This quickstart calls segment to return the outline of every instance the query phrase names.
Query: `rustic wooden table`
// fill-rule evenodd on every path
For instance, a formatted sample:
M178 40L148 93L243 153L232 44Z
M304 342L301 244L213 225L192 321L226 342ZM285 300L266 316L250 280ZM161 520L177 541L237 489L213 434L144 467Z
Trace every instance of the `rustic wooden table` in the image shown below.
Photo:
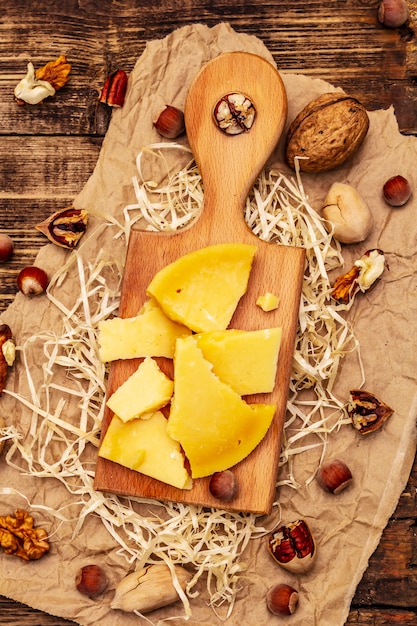
M415 40L417 25L417 2L410 2L410 20L403 28L392 30L382 27L376 17L379 0L335 0L328 2L313 0L282 0L278 2L238 0L166 0L151 3L145 0L35 0L2 0L0 51L0 208L0 230L9 233L15 243L15 257L0 268L0 313L12 301L16 290L16 275L21 268L32 263L37 251L46 241L33 225L71 202L92 173L109 120L108 108L98 104L98 95L105 77L117 67L129 72L149 40L162 38L178 27L198 21L211 26L226 20L238 31L258 36L271 51L281 71L304 74L326 80L360 99L369 110L394 106L401 133L417 134L417 54ZM380 626L399 624L417 625L417 461L402 496L354 597L347 625ZM13 89L24 73L29 59L38 67L64 53L73 65L69 83L61 95L37 107L19 106L13 100ZM50 626L60 626L71 622L47 615L0 597L0 624Z

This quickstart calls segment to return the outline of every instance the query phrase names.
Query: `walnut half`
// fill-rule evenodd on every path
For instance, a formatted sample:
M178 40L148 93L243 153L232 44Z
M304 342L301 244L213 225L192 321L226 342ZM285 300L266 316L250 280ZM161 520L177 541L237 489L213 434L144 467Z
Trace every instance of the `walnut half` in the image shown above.
M11 515L0 516L0 545L6 554L17 556L27 561L40 559L43 555L49 551L50 545L47 538L48 534L43 528L34 528L34 519L26 511L17 509L14 517Z

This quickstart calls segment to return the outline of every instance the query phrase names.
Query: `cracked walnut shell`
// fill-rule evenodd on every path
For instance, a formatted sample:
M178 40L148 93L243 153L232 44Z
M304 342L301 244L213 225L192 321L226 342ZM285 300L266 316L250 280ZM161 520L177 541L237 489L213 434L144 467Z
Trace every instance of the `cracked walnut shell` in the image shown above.
M319 172L333 169L344 163L348 159L358 150L365 138L369 128L369 118L366 110L360 102L354 98L340 92L323 94L308 103L295 118L288 129L285 147L285 157L290 167L295 168L295 158L300 156L299 165L301 171L310 172Z
M394 410L373 394L365 390L357 389L350 390L350 400L347 407L347 411L352 421L352 426L363 435L376 431L392 416Z

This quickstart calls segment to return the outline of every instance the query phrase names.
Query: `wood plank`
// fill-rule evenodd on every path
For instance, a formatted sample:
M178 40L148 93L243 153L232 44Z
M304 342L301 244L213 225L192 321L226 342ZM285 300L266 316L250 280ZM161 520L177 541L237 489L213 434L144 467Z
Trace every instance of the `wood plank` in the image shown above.
M89 3L89 10L81 11L76 3L67 1L51 12L47 2L41 3L37 12L28 12L25 1L4 0L3 17L8 26L0 31L0 134L18 126L18 132L29 134L71 133L76 134L101 134L106 127L108 110L96 102L106 75L117 67L130 71L149 40L166 36L175 28L199 21L212 26L220 20L229 22L237 31L260 37L272 53L281 72L297 72L330 81L361 100L368 109L384 108L394 103L401 131L417 132L417 107L408 105L417 101L417 89L414 79L415 58L412 27L405 27L399 31L381 27L376 18L377 2L350 1L322 3L312 0L297 4L288 0L263 7L256 4L226 0L216 8L204 2L170 2L168 8L142 1L133 7L129 0L120 0L116 14L106 11L98 0ZM74 65L68 85L53 98L36 107L18 107L12 97L14 87L26 71L26 64L31 59L37 68L63 52ZM22 26L22 9L26 19Z
M29 7L26 0L3 0L0 30L0 164L2 185L0 196L0 229L8 229L17 239L18 255L9 266L1 265L0 312L12 300L15 283L8 272L16 274L21 261L27 264L45 240L31 227L55 210L58 201L68 202L78 192L96 160L101 140L106 131L110 111L96 101L106 75L118 66L130 71L148 41L166 36L175 28L196 22L212 26L226 20L238 31L261 38L271 51L282 72L297 72L327 80L358 98L370 109L386 108L393 103L401 132L417 134L417 51L415 34L417 2L410 0L411 20L409 25L398 30L385 29L376 22L376 10L380 0L335 0L331 2L282 0L278 3L254 3L247 0L172 0L151 4L146 0L119 0L115 3L104 0L91 0L87 3L76 0L38 0ZM416 516L417 461L415 462L410 479L354 598L347 624L360 626L417 625L415 574L417 547L413 524ZM70 82L55 98L38 107L17 107L12 97L14 86L24 73L29 59L39 66L61 54L66 53L73 64ZM0 624L62 626L72 623L46 615L0 597ZM23 169L14 174L3 164L6 157L12 169L15 160ZM54 155L63 140L66 144L59 157L60 165L54 164ZM27 153L27 144L37 153L40 162ZM67 163L76 177L65 177ZM402 531L406 545L398 536ZM54 191L53 170L56 176ZM376 584L380 578L385 584Z
M8 233L14 242L14 254L10 261L1 265L0 280L0 312L5 310L12 301L17 289L17 274L24 266L32 264L37 252L48 241L34 226L57 210L71 205L74 198L81 190L91 174L96 164L102 141L99 137L42 137L1 137L0 168L0 178L2 185L0 192L0 231Z

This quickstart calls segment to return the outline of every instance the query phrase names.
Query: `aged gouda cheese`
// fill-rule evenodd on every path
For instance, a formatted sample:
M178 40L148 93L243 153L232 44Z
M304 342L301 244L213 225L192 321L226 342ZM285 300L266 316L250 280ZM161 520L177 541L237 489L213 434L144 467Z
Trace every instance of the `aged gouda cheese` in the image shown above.
M168 434L182 445L190 465L193 478L204 477L233 466L249 455L264 437L272 421L276 407L272 405L249 405L228 385L219 380L212 370L212 366L204 357L197 345L197 339L191 337L184 339L178 339L174 359L174 392L168 424Z
M113 393L107 401L107 406L124 422L153 412L163 407L170 401L173 391L173 381L166 376L160 369L154 359L150 357L146 357L135 372Z
M182 489L191 489L192 481L184 466L184 458L178 442L173 440L167 433L167 420L158 410L148 420L135 419L125 423L116 416L112 418L99 450L99 456L107 459L173 486Z
M204 358L213 364L213 371L221 381L230 385L235 392L241 395L246 395L272 392L275 386L276 375L278 358L282 332L281 327L261 330L247 331L233 329L203 333L196 335L197 343L203 354Z
M107 362L119 359L129 359L149 356L173 358L176 337L191 335L191 330L167 318L159 306L152 304L144 307L142 312L137 316L129 318L113 318L99 322L99 354L101 362Z
M253 245L243 244L219 244L199 249L181 257L158 272L152 280L147 289L147 293L155 298L168 317L186 326L196 332L227 329L240 298L246 291L253 260L257 248Z

